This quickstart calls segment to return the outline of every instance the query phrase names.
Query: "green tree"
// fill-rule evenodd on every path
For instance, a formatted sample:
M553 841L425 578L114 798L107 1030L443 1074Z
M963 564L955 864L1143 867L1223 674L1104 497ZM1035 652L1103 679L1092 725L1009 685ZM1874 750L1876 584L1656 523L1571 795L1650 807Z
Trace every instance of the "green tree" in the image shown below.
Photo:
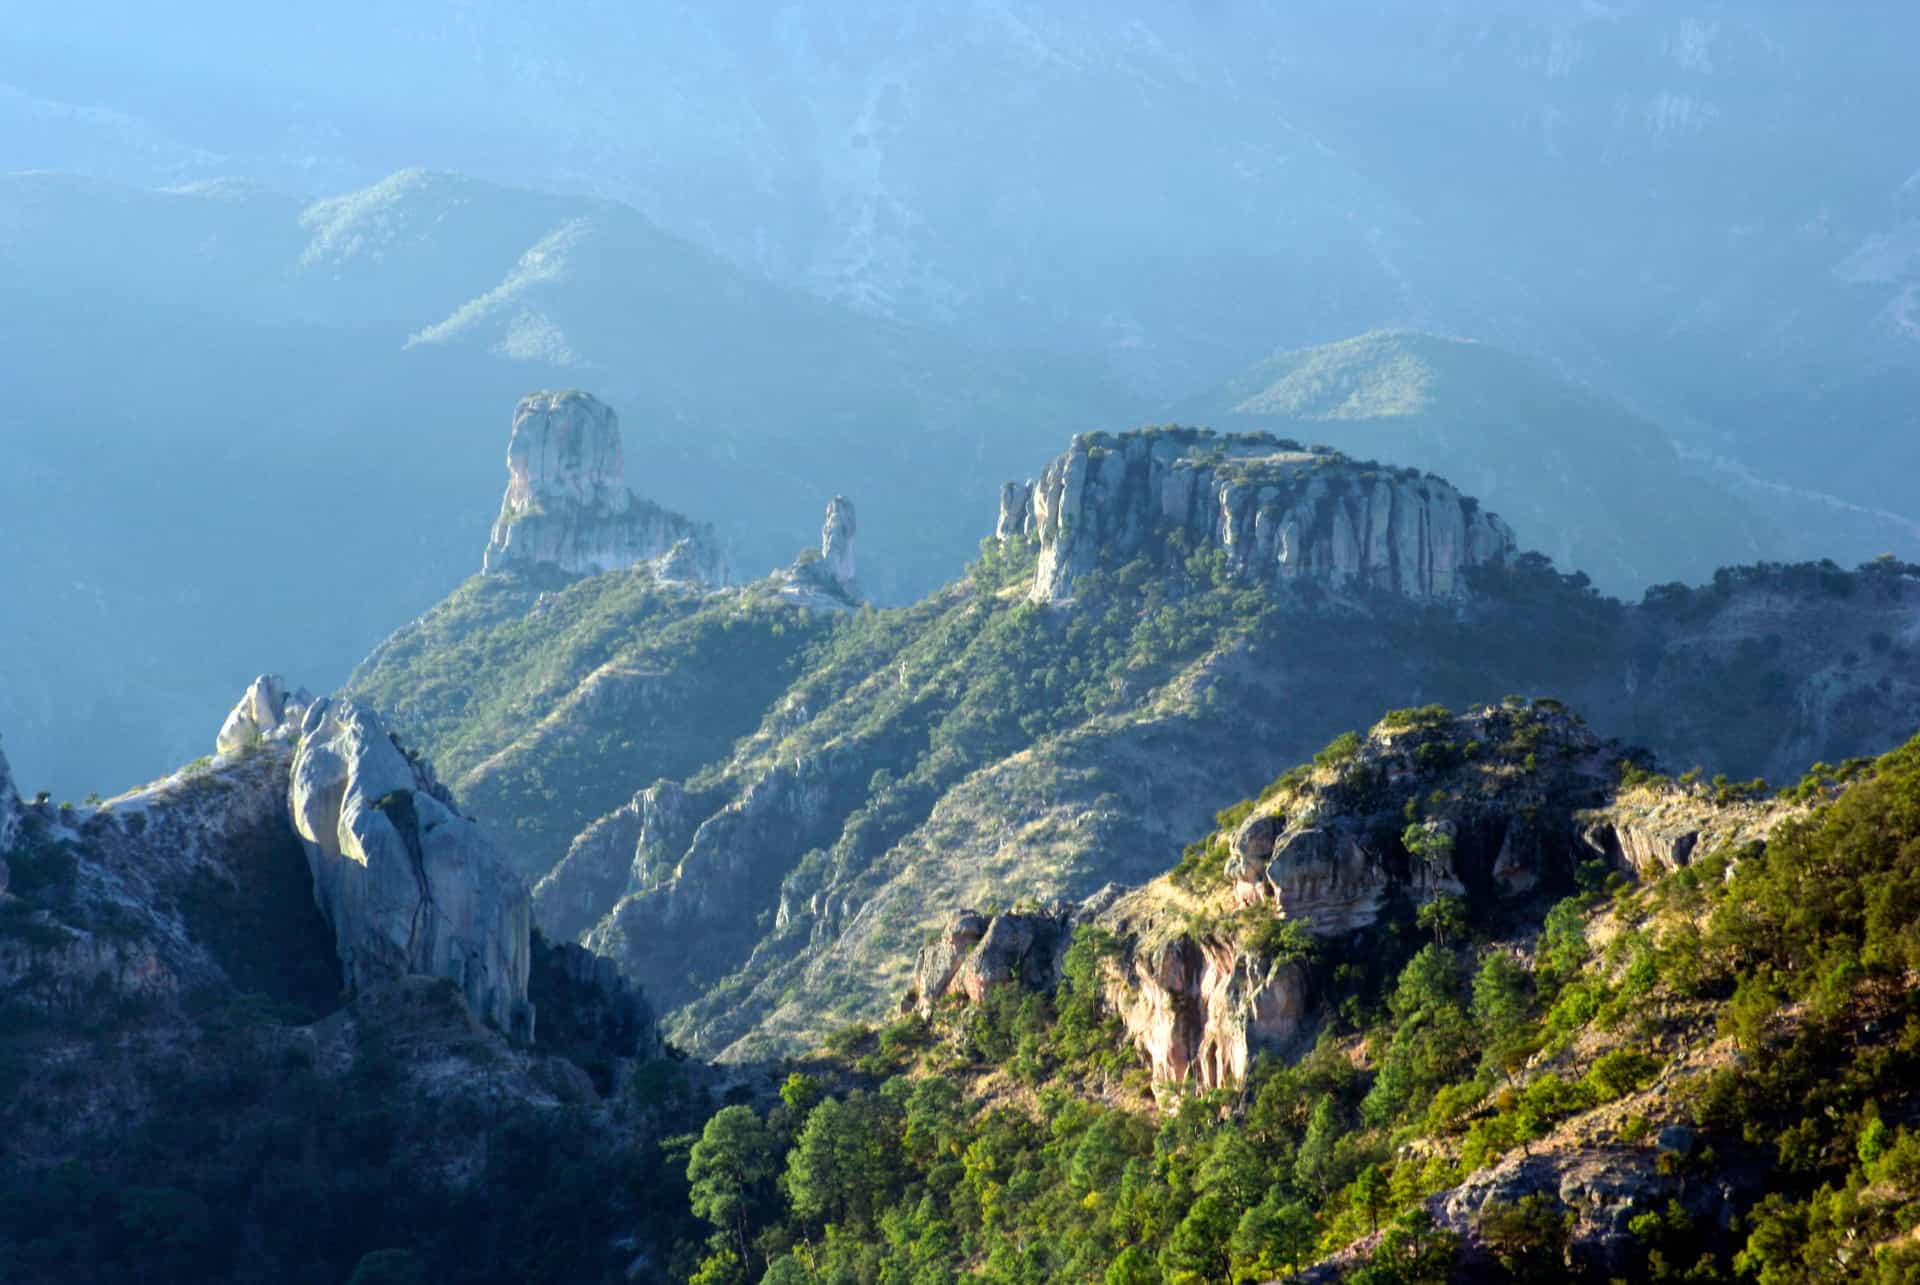
M1171 1281L1211 1282L1225 1279L1229 1269L1229 1243L1239 1221L1227 1200L1217 1193L1209 1192L1198 1197L1170 1236L1163 1259Z
M813 1109L788 1156L787 1185L793 1212L805 1221L869 1223L895 1182L900 1150L874 1099L858 1092L845 1099L827 1098Z
M1442 894L1420 905L1416 913L1416 924L1421 930L1431 933L1435 946L1442 946L1465 939L1471 929L1466 899L1454 894Z
M1353 1186L1354 1203L1365 1212L1369 1220L1370 1231L1378 1232L1379 1227L1379 1215L1391 1200L1390 1184L1385 1174L1378 1165L1370 1165L1360 1173Z
M732 1252L744 1263L749 1253L751 1217L766 1194L767 1185L775 1171L775 1142L759 1116L749 1107L738 1105L722 1108L707 1123L690 1153L687 1169L692 1212L728 1235L732 1241Z
M1514 1071L1523 1063L1530 1044L1531 980L1526 969L1504 951L1494 950L1484 957L1474 979L1471 1009L1485 1036L1485 1064L1501 1071L1511 1083Z

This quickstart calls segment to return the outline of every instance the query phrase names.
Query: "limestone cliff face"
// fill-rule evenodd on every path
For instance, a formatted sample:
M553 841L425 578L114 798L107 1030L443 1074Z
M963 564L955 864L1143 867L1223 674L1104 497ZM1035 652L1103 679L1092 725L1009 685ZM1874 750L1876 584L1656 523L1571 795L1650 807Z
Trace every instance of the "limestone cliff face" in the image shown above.
M590 575L648 562L665 579L720 585L727 581L726 563L714 531L639 497L627 488L620 428L614 410L589 395L571 392L539 392L522 399L515 410L508 452L509 482L482 565L489 575L515 565L550 565L570 574Z
M1190 550L1219 549L1238 578L1279 588L1314 587L1344 597L1380 592L1425 603L1463 598L1471 568L1508 561L1516 548L1508 525L1441 480L1412 471L1380 468L1262 434L1222 436L1201 430L1171 429L1111 435L1078 435L1035 483L1004 486L996 531L1001 538L1037 537L1041 553L1031 597L1040 603L1070 599L1076 579L1107 561L1122 561L1175 540Z
M306 849L316 900L332 928L346 983L361 987L412 973L452 979L473 1013L507 1032L531 1039L534 1013L528 995L531 906L527 889L471 821L456 812L428 766L405 755L377 716L349 700L321 700L306 715L292 768L289 804L294 827Z
M1291 962L1265 959L1241 950L1231 939L1181 937L1133 952L1108 988L1107 1001L1120 1016L1136 1047L1148 1064L1155 1084L1188 1084L1204 1091L1237 1083L1245 1077L1258 1051L1287 1048L1299 1040L1309 1011L1305 971Z

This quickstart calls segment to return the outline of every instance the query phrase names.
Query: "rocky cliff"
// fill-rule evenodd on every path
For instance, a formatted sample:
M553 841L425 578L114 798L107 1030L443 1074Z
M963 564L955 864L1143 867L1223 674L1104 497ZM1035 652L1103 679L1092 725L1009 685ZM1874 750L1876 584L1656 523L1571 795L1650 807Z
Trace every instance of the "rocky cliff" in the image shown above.
M714 531L637 496L626 485L621 433L615 411L586 393L541 392L523 398L515 409L507 458L509 482L483 561L483 572L494 573L515 565L550 565L570 574L588 575L644 563L651 564L662 579L719 585L727 580L726 561Z
M294 827L306 848L317 902L332 928L347 985L362 986L412 973L447 978L458 988L475 1015L520 1038L532 1038L534 1014L528 995L531 907L528 892L472 821L459 814L427 764L405 754L378 716L348 700L321 700L306 713L294 759L289 804Z
M1467 914L1485 919L1499 906L1570 889L1580 863L1597 861L1629 878L1658 878L1702 855L1764 842L1796 805L1721 797L1642 775L1635 758L1553 702L1478 707L1458 717L1436 708L1392 714L1363 738L1345 738L1224 819L1233 822L1190 849L1178 870L1137 889L1041 914L957 915L921 954L905 1006L930 1015L944 999L977 1004L992 985L1053 986L1074 927L1089 923L1112 935L1118 948L1106 966L1105 997L1158 1086L1220 1087L1241 1081L1259 1051L1299 1051L1317 1027L1326 979L1314 957L1366 958L1389 921L1405 925L1425 902L1452 896Z
M1357 463L1337 453L1262 434L1220 435L1204 430L1174 429L1076 436L1035 483L1004 486L996 531L1001 539L1035 536L1041 551L1031 597L1043 603L1072 598L1075 580L1089 571L1148 552L1220 550L1237 578L1281 589L1314 587L1343 597L1380 592L1424 603L1465 597L1469 569L1507 561L1516 550L1507 525L1440 479L1413 471Z

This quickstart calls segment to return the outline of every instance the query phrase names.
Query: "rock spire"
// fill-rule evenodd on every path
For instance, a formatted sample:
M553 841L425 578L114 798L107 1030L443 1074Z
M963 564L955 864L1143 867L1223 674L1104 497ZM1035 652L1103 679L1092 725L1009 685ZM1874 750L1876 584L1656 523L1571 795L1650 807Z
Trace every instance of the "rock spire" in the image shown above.
M857 579L854 552L854 540L857 533L857 520L852 502L843 496L834 496L827 506L821 537L822 569L826 576L850 596L857 597Z
M590 395L575 391L548 392L523 397L515 409L507 457L509 482L483 561L483 572L493 574L518 565L547 564L574 575L592 575L646 562L663 578L724 585L728 571L714 530L641 498L627 488L621 434L615 411Z

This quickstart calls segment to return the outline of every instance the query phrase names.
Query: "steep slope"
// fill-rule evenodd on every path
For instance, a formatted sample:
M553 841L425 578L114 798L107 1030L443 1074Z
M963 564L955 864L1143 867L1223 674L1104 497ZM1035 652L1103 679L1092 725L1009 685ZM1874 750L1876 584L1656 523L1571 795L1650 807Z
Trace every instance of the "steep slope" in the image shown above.
M1882 748L1920 715L1912 657L1920 641L1920 586L1911 567L1761 567L1725 574L1700 591L1670 587L1629 609L1511 546L1498 520L1439 480L1264 438L1165 430L1079 438L1037 485L1006 488L999 529L966 579L906 609L782 615L763 588L692 601L623 573L578 580L535 611L532 586L480 582L401 635L363 670L360 690L384 695L494 825L521 824L537 917L555 935L584 938L659 996L676 1042L703 1053L744 1059L809 1043L834 1019L881 1013L906 983L916 945L955 909L993 897L1078 900L1108 882L1147 879L1215 812L1390 699L1463 704L1511 691L1563 691L1589 709L1596 728L1741 777ZM629 688L607 682L608 658L622 647L653 658L659 676ZM688 719L664 690L727 692L723 716ZM468 673L497 663L498 682L473 692Z
M917 1262L955 1270L979 1258L1032 1279L1373 1281L1694 1280L1900 1281L1914 1272L1919 1199L1914 1036L1920 741L1838 770L1821 767L1780 795L1657 776L1555 702L1510 700L1456 716L1436 707L1395 711L1364 736L1347 736L1223 815L1173 872L1130 894L1084 904L955 916L923 953L899 1020L836 1032L807 1066L813 1112L826 1114L787 1150L796 1193L754 1227L802 1231L820 1207L841 1217L834 1247L807 1258L810 1271L853 1270L883 1244L911 1246ZM812 1152L853 1133L886 1158L876 1184L821 1170ZM774 1279L786 1271L777 1236L761 1235Z
M499 1278L557 1269L576 1279L663 1279L676 1231L675 1174L632 1156L689 1121L689 1085L661 1059L657 1028L646 1001L576 946L551 946L529 930L526 898L421 764L409 758L370 712L319 701L304 724L277 681L261 678L228 721L238 746L96 807L32 805L0 840L0 1118L10 1142L0 1168L0 1258L11 1280L144 1278L167 1282L350 1277L369 1258L441 1280ZM577 1235L560 1247L546 1242L545 1192L563 1201Z
M1490 346L1410 332L1377 332L1334 344L1282 353L1262 361L1185 409L1204 423L1267 429L1445 474L1509 518L1523 547L1546 551L1562 566L1581 568L1609 593L1636 594L1655 582L1703 579L1721 565L1790 548L1800 555L1830 547L1776 527L1758 510L1731 497L1720 483L1684 463L1667 433L1602 393L1568 382L1530 361Z

